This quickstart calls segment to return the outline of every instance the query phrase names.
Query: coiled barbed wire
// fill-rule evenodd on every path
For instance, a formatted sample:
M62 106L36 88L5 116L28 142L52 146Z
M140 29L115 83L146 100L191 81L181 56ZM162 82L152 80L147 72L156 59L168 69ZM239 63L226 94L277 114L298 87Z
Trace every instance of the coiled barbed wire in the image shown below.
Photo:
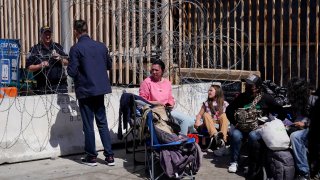
M147 58L154 59L161 58L162 53L171 53L172 62L177 64L179 61L179 52L186 59L185 63L189 69L189 77L195 67L201 67L201 64L194 60L198 58L194 53L199 53L201 48L204 52L211 51L208 54L207 68L218 69L222 68L230 70L242 63L241 57L235 57L236 61L228 67L225 67L217 61L220 56L220 52L226 54L225 50L221 48L218 43L227 44L227 39L234 44L238 49L242 48L240 42L227 36L223 27L223 23L226 19L225 15L210 33L206 33L207 24L215 23L208 9L202 6L199 0L178 0L167 3L162 3L157 0L153 0L151 8L145 7L149 0L129 0L127 1L115 1L119 5L114 9L106 9L104 2L95 4L96 10L104 13L108 13L116 19L116 29L122 29L116 32L115 36L129 37L129 39L123 38L122 45L127 40L129 44L129 52L124 47L124 51L112 52L112 48L109 47L111 56L116 58L121 56L124 62L131 62L140 58ZM58 112L67 114L71 111L62 112L57 105L58 95L51 95L47 95L27 96L23 98L4 98L0 99L0 112L3 118L0 121L2 125L0 129L0 149L8 149L13 147L21 138L27 146L32 150L36 152L43 151L48 144L50 137L50 133L55 117ZM179 3L186 4L191 4L195 12L199 15L196 20L199 25L197 31L184 32L184 40L180 40L182 36L179 31L179 27L175 26L172 30L165 30L160 28L167 14L162 13L167 9L169 9L168 13L181 10L184 17L190 13L187 9L183 9ZM180 94L202 94L208 90L193 83L208 82L196 77L190 78L180 77L184 83L193 87L188 90L184 89L179 85L174 87ZM105 102L108 115L118 117L118 109L110 101L120 99L122 91L114 91L111 95L106 95ZM135 31L135 35L129 27L129 31L120 26L126 17L126 12L128 12L130 17L127 23L131 25L138 22L143 22L142 27L142 31ZM35 122L46 120L47 126L46 135L40 134ZM78 1L74 0L69 8L73 8L78 4L92 5L93 1L85 0ZM161 39L162 36L170 37L169 49L162 48ZM135 83L131 82L128 84L120 84L118 80L114 88L119 89L126 89ZM7 137L8 131L14 125L19 133L9 138ZM20 118L20 124L10 125L10 119L16 116ZM115 131L119 121L115 119L113 124L109 124L109 128ZM192 112L184 103L177 102L178 106L187 111ZM232 14L240 5L242 1L238 0L234 8L228 13ZM243 33L246 39L248 39L246 34L236 27L229 27L231 30ZM137 76L141 73L139 65L134 70L131 64L130 69L136 72ZM208 50L204 44L207 42L217 45L215 50L210 45ZM18 86L20 92L29 95L30 89L23 89ZM36 142L28 142L27 136L31 135L35 137ZM144 78L150 74L146 68L142 71ZM36 74L25 79L28 84ZM185 24L193 23L188 18L184 18ZM149 53L146 49L149 42L152 50ZM215 75L209 75L210 79L220 79ZM98 19L97 26L102 26L102 19ZM76 100L71 94L64 98ZM152 20L148 22L150 15L158 18ZM222 85L228 85L233 82L224 81ZM130 47L135 47L137 52L130 51ZM246 54L249 48L245 47L242 51ZM23 55L27 55L29 52L19 52ZM34 26L42 26L38 21ZM20 114L11 115L12 112L19 112ZM134 22L131 15L136 14ZM142 8L139 8L139 3L143 3ZM75 14L75 17L80 17L80 15ZM213 51L217 54L213 57ZM228 49L234 53L232 48ZM39 113L40 106L42 110ZM70 35L72 30L70 28ZM50 59L52 57L45 57ZM136 26L136 29L140 28Z

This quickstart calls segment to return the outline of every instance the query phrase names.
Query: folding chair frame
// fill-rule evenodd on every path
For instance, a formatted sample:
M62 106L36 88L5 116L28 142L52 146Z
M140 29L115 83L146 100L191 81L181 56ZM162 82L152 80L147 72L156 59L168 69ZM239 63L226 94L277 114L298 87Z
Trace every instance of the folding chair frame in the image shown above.
M145 167L148 168L149 175L151 180L156 180L163 176L165 173L163 172L155 178L155 163L156 157L159 157L159 151L162 149L172 148L174 147L181 146L183 142L174 142L166 144L160 144L157 138L154 127L153 122L153 118L152 111L150 111L147 115L147 121L146 119L147 126L149 130L150 135L150 139L145 144ZM193 180L195 178L192 172L191 166L191 162L186 166L189 166L190 174L189 174L184 171L180 176L176 173L176 178L181 178L188 177ZM194 138L191 138L186 142L183 143L195 143L195 139ZM150 153L150 156L148 156L148 153ZM150 166L151 164L151 168L150 170ZM159 162L159 160L156 161Z
M137 150L138 144L137 145L138 138L137 133L138 129L137 122L137 115L136 113L137 105L133 94L130 98L134 98L131 100L133 101L133 105L131 108L131 117L129 118L133 119L133 125L128 129L129 128L124 129L126 130L126 132L124 136L126 153L128 154L131 153L133 154L134 164L135 165L139 164L143 164L145 162L141 161L138 161L136 158L136 153L138 152L142 152L145 150L143 149ZM129 149L128 142L128 140L130 133L132 136L133 145L132 150Z

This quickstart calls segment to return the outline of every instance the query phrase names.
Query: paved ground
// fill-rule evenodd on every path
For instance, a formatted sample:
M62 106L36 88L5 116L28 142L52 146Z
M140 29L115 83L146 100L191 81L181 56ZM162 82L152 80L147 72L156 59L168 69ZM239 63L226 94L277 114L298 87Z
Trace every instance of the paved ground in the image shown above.
M102 152L99 153L98 160L98 166L94 167L90 167L79 163L80 161L81 155L77 155L57 158L58 159L48 159L33 161L10 164L6 164L0 165L0 179L3 180L28 179L32 180L55 179L88 179L92 180L97 179L119 180L126 179L146 179L145 170L144 165L133 165L133 158L132 154L126 154L124 149L115 149L115 156L116 166L110 167L104 164ZM214 157L212 152L204 153L202 166L195 179L207 180L216 179L244 179L243 177L237 174L231 174L227 172L228 158L227 156L221 157ZM143 154L141 153L137 159L143 160Z

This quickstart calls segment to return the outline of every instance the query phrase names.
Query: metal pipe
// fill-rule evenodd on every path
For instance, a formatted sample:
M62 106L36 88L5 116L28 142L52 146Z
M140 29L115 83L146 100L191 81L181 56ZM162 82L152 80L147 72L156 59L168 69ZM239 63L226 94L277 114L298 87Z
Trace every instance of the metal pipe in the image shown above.
M70 16L70 8L69 10L70 5L70 1L68 0L61 0L60 6L61 22L61 38L63 47L65 52L69 52L71 45L71 39L70 35L71 30L70 21L69 14Z

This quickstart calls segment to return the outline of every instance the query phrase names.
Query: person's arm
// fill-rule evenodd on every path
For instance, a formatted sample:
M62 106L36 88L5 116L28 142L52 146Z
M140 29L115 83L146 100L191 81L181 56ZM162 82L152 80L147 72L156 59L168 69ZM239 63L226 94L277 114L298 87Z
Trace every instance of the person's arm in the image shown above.
M40 70L41 69L49 66L49 62L47 61L42 61L40 64L32 65L29 66L28 69L30 72L34 72Z
M149 101L150 99L150 89L146 81L144 80L140 85L139 92L139 96L143 98L144 98L144 99Z
M194 128L197 129L201 124L201 119L203 115L205 112L205 107L206 106L202 105L200 110L198 114L196 116L196 120L194 124Z
M75 78L78 74L79 61L78 56L79 58L79 53L77 49L74 47L73 46L70 50L70 59L69 63L67 67L67 72L70 77Z
M52 55L54 59L55 57L55 59L60 61L61 64L65 66L68 65L69 61L69 59L68 54L63 51L63 47L58 43L54 43L54 53Z
M49 63L50 62L41 60L41 56L37 50L36 45L30 49L26 62L26 69L27 67L28 71L33 72L37 71L49 66Z
M172 86L170 82L169 90L169 94L167 95L169 95L168 99L168 103L167 106L174 107L175 104L175 100L172 94Z
M244 93L239 94L227 107L226 110L226 115L231 124L233 124L235 127L237 123L235 120L234 115L237 109L238 111L238 108L241 108L247 103L248 99L248 95Z

